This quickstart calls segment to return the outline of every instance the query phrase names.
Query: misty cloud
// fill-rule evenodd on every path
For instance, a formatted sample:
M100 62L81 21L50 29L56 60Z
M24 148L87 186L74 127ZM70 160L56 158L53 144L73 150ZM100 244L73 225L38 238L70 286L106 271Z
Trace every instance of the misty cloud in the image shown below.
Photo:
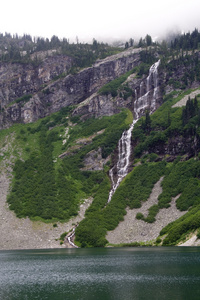
M127 39L131 37L135 38L144 37L147 33L153 37L162 36L170 31L190 31L196 28L200 28L200 17L199 19L200 4L199 0L184 1L178 0L169 0L165 1L152 0L134 1L126 0L119 2L112 0L104 0L97 2L90 0L81 0L73 1L59 0L55 2L44 0L43 1L35 0L32 6L27 5L27 1L23 0L16 1L14 0L8 0L1 4L1 9L2 13L0 21L0 32L17 33L21 35L27 33L36 36L50 37L53 35L74 39L78 36L80 41L87 41L96 38L100 40L115 39Z

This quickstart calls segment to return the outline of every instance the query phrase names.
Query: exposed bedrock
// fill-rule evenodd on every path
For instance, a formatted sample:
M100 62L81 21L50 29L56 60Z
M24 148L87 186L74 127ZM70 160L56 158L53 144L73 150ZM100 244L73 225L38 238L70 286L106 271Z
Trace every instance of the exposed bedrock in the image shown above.
M139 64L140 60L139 49L130 49L124 52L114 55L102 60L97 61L92 67L85 69L74 75L67 75L66 77L53 80L64 72L63 69L56 73L51 67L51 60L54 61L54 57L49 57L49 62L46 67L42 65L36 68L29 65L22 66L22 65L9 66L10 69L6 72L5 68L1 70L0 83L3 87L1 92L2 104L4 110L1 114L0 119L1 128L7 127L16 122L22 122L27 123L32 122L51 113L58 111L62 108L71 105L75 105L83 101L98 91L100 87L123 74ZM18 101L12 105L9 103L26 94L33 94L29 101ZM69 58L66 58L66 62L62 66L66 70L69 63ZM55 71L56 69L56 62L55 64Z

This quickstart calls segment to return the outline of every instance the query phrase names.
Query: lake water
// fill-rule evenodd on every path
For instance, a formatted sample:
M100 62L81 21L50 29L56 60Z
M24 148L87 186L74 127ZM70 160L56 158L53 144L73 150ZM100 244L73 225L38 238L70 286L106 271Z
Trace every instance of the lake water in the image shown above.
M111 299L115 300L138 299L162 299L178 300L181 299L200 299L200 247L159 247L155 248L124 248L78 249L32 250L6 251L0 251L0 299L5 300L46 299L51 300L72 299L81 300L100 299L104 300Z

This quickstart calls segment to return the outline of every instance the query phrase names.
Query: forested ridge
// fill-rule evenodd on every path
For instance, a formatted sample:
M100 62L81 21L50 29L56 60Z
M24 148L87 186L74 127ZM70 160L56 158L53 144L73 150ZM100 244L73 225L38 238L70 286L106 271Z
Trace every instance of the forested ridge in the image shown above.
M77 215L81 203L90 196L94 200L86 212L85 217L76 228L75 243L80 247L105 247L108 243L106 236L107 231L114 230L124 218L127 206L131 209L138 208L147 200L156 182L163 176L162 191L158 198L158 203L150 207L148 216L138 213L136 218L150 224L155 222L158 212L164 208L168 208L173 197L177 197L176 206L181 211L186 211L183 216L163 228L155 241L149 241L148 245L175 245L187 238L188 234L194 231L200 238L200 92L200 57L199 53L200 43L200 34L196 28L193 32L177 36L171 42L154 43L148 34L145 39L141 39L135 47L142 47L140 54L140 64L131 70L100 88L97 94L103 97L112 96L114 103L120 99L120 103L129 102L126 107L121 106L116 113L109 116L93 117L87 118L74 114L75 105L63 108L58 112L45 117L34 123L24 124L16 124L7 129L0 130L0 143L2 151L0 160L13 159L13 174L11 187L7 200L10 209L14 211L17 217L22 218L28 217L32 220L41 220L45 222L66 222L73 216ZM35 41L29 36L20 37L7 35L0 35L1 52L1 62L39 63L39 57L31 58L32 54L42 51L56 49L56 55L69 55L74 61L71 74L85 67L91 66L96 60L121 51L121 49L98 42L94 39L92 44L70 44L67 39L60 40L54 36L51 40L39 38ZM135 99L134 92L128 83L129 77L140 81L148 76L149 67L159 59L161 60L159 72L166 81L160 81L160 88L162 96L162 103L152 115L147 109L134 127L132 134L129 173L123 180L113 196L111 201L107 204L111 183L109 171L117 161L118 142L123 132L128 129L135 116L132 103ZM14 136L13 150L9 153L4 150L7 137ZM93 170L89 168L87 160L88 156L93 158L95 164L101 166ZM16 100L22 104L30 100L32 95L28 94ZM183 97L187 97L187 103L182 106L175 106ZM133 46L135 41L131 40L124 45L126 49ZM163 82L170 87L170 91L166 92ZM189 96L193 91L197 91L193 99ZM138 246L142 243L132 243L131 246Z
M65 55L71 57L73 60L73 66L71 70L71 74L82 68L90 66L98 59L101 59L121 51L123 50L118 47L110 47L107 43L99 42L94 38L92 44L79 42L78 37L76 42L71 42L66 38L61 39L54 35L51 39L40 37L33 37L25 33L23 36L18 36L17 34L13 36L8 33L4 34L0 33L0 62L16 62L24 64L28 63L32 63L34 65L39 65L41 61L41 54L46 53L46 58L49 54L54 55Z

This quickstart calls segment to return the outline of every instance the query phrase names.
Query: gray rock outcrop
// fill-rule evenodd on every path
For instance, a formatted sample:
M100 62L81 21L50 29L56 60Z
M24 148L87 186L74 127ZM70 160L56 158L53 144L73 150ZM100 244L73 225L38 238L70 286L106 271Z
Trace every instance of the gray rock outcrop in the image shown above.
M50 57L37 67L35 68L29 65L24 66L20 65L9 66L8 71L4 71L6 66L2 66L0 79L2 106L4 110L1 114L0 119L0 128L4 128L9 126L15 122L20 122L29 123L59 110L64 107L80 103L98 91L100 87L128 71L139 64L140 60L139 49L130 49L126 51L98 61L91 67L85 69L74 75L71 74L53 81L55 77L60 75L70 68L71 62L69 58L61 56L58 63L55 57ZM26 94L31 94L32 96L29 101L22 101L11 104L9 103Z

